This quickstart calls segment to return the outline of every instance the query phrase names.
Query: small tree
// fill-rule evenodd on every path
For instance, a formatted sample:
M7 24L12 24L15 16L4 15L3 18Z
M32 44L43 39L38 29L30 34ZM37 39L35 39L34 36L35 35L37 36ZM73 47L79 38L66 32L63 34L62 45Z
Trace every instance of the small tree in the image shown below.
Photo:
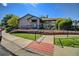
M61 21L65 21L64 20L63 18L57 18L56 23L56 29L58 29L58 26Z
M69 18L65 19L65 20L60 22L58 25L58 27L59 29L70 30L72 25L72 20Z
M12 18L7 21L8 26L11 27L16 28L18 25L18 21L19 17L15 16L12 17Z
M5 27L9 26L7 25L7 21L13 17L13 14L8 14L6 15L5 15L1 21L1 25L4 27Z

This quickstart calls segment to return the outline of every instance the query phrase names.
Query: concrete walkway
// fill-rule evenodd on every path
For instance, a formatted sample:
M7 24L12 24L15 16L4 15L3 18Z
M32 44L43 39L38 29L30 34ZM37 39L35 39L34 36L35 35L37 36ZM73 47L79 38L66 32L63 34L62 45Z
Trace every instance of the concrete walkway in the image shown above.
M8 33L4 33L6 32L4 30L2 33L3 38L5 38L12 42L13 42L18 45L22 47L22 48L26 46L32 42L34 40L30 40L19 37L13 35Z
M53 40L54 36L52 35L45 35L37 40L37 42L31 40L25 39L18 37L12 35L4 32L2 34L3 36L1 44L6 48L13 53L17 54L15 55L26 56L24 55L32 56L30 55L34 56L41 55L45 55L45 52L48 53L46 52L51 53L54 51L55 52L51 55L58 56L79 56L79 48L67 47L62 48L59 46L57 46L53 44L55 43L53 43L54 41ZM67 37L68 36L63 36L63 37ZM60 36L56 36L56 37L60 37ZM53 45L54 45L54 47L53 49ZM41 43L36 43L39 42ZM62 37L62 34L61 36Z
M53 38L54 38L53 35L43 35L42 37L37 40L37 42L43 42L48 43L53 45L53 41L54 43Z
M3 37L2 38L1 45L5 47L7 49L13 53L17 55L51 55L49 54L53 55L50 53L52 53L54 49L53 50L53 45L49 43L46 42L48 41L44 42L43 43L44 39L41 43L38 43L38 42L27 39L26 39L19 37L14 36L8 33L5 33L3 30L2 35ZM40 49L38 49L39 46ZM46 51L47 51L47 52L46 53ZM27 54L27 53L28 53L29 54Z
M26 46L32 42L32 40L30 40L18 37L12 35L8 33L5 33L3 30L2 35L3 37L2 38L1 45L4 47L8 50L15 54L16 55L23 56L27 55L26 56L36 55L35 56L40 54L36 54L24 49Z
M2 47L0 43L0 56L14 56L14 54L13 54L9 51L3 47Z
M52 55L57 56L79 56L79 48L67 47L61 48L60 46L56 46L55 44L54 50L54 54Z
M51 43L51 44L55 46L54 47L54 51L53 55L56 56L79 56L79 48L67 47L65 45L63 49L61 46L60 46L54 45L54 43L53 44L54 39L53 41L54 36L52 35L42 35L44 36L39 39L36 41L43 41L41 42ZM67 35L55 35L56 38L67 38ZM68 35L70 36L68 37L73 37L74 35ZM75 35L76 36L77 36L79 35ZM43 40L40 39L42 38Z

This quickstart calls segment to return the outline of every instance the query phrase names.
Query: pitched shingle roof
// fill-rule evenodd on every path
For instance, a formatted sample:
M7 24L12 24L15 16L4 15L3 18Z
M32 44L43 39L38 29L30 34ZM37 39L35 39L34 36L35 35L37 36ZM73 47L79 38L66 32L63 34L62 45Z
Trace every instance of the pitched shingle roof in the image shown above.
M56 19L52 18L42 18L43 21L56 21Z
M35 17L41 19L38 17L34 16L30 14L26 14L26 15L20 18L20 20L25 17L27 20L33 17Z

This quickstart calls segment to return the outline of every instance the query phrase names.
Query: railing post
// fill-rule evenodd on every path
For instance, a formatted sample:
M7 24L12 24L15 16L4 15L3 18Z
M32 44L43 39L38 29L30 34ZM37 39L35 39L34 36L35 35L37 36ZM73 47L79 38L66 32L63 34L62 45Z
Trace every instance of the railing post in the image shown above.
M55 34L53 30L53 35L54 39L53 37L54 41L54 45L55 43Z
M68 37L68 29L67 31L67 39Z
M55 43L55 35L54 37L54 45Z
M35 33L35 42L36 40L36 31Z
M63 48L64 48L62 43L59 37L59 41L62 47Z

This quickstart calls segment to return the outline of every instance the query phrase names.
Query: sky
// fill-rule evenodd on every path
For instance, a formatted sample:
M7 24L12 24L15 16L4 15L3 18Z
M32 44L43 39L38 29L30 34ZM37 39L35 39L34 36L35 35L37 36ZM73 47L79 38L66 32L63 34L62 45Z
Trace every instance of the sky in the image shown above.
M65 3L0 3L0 21L2 18L3 17L7 14L13 14L18 16L21 17L29 13L30 14L34 15L39 17L42 16L48 15L50 19L51 18L65 18L69 17L73 20L79 20L79 4L77 3L69 3L71 4Z

